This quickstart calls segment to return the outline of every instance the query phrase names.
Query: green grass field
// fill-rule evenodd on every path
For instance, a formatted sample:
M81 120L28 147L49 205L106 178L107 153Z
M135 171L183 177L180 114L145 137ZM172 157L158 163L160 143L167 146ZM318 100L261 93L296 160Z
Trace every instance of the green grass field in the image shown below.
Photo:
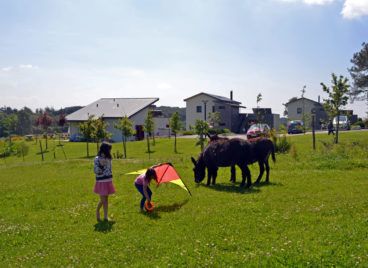
M110 198L110 223L96 223L95 208L99 197L92 192L94 183L93 158L86 158L85 143L65 143L66 160L56 141L49 142L49 150L43 163L34 142L29 142L30 152L25 158L11 157L0 160L0 266L171 266L213 266L218 267L243 266L342 266L368 266L368 131L357 132L344 132L340 134L341 145L336 146L322 145L321 140L329 142L332 138L323 133L317 136L317 151L313 153L310 135L294 136L289 138L294 147L293 153L278 155L276 164L271 164L270 184L246 190L229 182L230 168L221 168L216 186L195 185L190 156L197 157L199 150L193 139L178 139L178 154L173 153L173 139L157 139L149 160L145 142L128 142L128 159L113 159L114 183L118 193ZM172 162L194 196L172 184L152 187L156 211L151 214L140 213L139 208L140 195L132 184L136 176L124 174L164 161ZM253 180L258 174L258 165L251 165ZM113 144L113 152L122 151L122 144ZM90 144L92 155L96 152L96 144ZM54 160L53 147L57 156ZM238 183L241 174L238 169Z

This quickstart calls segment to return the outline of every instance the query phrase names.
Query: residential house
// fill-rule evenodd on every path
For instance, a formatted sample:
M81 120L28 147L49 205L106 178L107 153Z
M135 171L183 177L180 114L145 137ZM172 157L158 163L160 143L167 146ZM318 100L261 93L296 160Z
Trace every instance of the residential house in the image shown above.
M111 141L118 142L122 140L121 130L115 128L115 126L122 117L127 116L133 123L133 127L136 131L134 139L140 140L144 138L144 123L149 109L153 110L155 106L154 105L160 98L102 98L86 106L67 116L66 118L69 125L69 133L71 136L79 133L80 131L79 127L80 123L87 121L92 114L95 117L102 117L107 124L107 131L112 134ZM163 118L159 113L154 113L155 131L155 135L160 135L168 132L168 118Z
M196 120L200 119L201 120L208 121L210 113L219 112L221 120L218 127L222 129L226 128L234 132L239 132L239 112L241 107L240 102L233 100L233 94L231 90L230 94L230 98L225 97L202 92L190 97L183 100L186 102L186 129L188 130L195 125Z
M318 97L318 102L304 97L302 98L293 98L292 100L285 104L289 120L304 120L307 127L309 127L308 124L310 125L311 123L312 114L316 114L315 115L316 128L320 128L322 123L326 123L328 120L328 116L323 106L320 102L320 97Z

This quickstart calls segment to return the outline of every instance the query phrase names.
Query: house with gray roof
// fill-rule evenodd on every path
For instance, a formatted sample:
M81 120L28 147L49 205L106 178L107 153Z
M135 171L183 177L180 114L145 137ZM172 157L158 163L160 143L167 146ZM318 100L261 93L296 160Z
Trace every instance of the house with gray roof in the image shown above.
M322 123L328 121L328 115L325 110L321 102L320 103L320 98L318 95L318 102L304 97L302 98L293 98L285 104L289 122L291 120L303 120L303 116L307 127L310 127L312 114L315 114L316 118L315 124L316 128L320 128Z
M154 105L160 98L102 98L94 102L67 116L66 118L69 125L69 133L71 136L79 133L79 127L80 123L87 121L89 116L102 117L107 124L107 131L112 134L111 140L117 142L122 141L122 132L114 127L118 120L125 116L127 116L133 123L133 127L136 131L136 139L140 139L144 138L143 126L149 109L154 109ZM155 127L155 135L159 135L164 132L168 132L168 118L164 118L160 116L154 117Z
M230 90L230 98L202 92L190 97L183 100L186 102L186 129L189 130L191 126L194 126L197 119L208 121L209 115L210 113L219 112L221 120L218 127L223 129L226 128L234 132L238 132L239 128L239 116L240 108L243 107L240 102L233 100L233 94Z

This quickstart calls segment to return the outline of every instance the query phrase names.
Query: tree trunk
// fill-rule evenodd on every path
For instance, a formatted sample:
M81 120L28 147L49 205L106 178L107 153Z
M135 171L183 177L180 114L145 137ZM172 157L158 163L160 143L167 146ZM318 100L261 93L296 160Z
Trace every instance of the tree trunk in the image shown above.
M149 157L150 159L150 147L149 136L147 133L147 146Z
M87 156L87 158L89 158L89 143L87 140L86 144Z
M46 151L48 148L48 138L47 131L45 136L46 138L45 142L46 140Z
M43 152L41 140L39 142L42 158L42 161L44 161L44 157Z
M153 145L155 145L155 138L154 131L152 135L153 139Z
M176 133L174 133L174 152L177 153L177 148L176 137Z
M127 138L123 137L123 144L124 158L126 159L127 158L126 147L126 139Z
M339 115L337 118L336 131L335 140L335 144L338 144L338 140L339 130Z

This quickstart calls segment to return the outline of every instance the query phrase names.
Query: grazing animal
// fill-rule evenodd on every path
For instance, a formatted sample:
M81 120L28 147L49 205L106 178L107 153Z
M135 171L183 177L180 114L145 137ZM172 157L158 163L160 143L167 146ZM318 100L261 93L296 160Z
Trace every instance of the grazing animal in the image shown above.
M230 139L226 137L220 137L216 134L215 134L211 136L208 132L207 135L209 138L209 143L210 143L221 141L225 141ZM235 165L231 165L231 176L230 180L231 182L235 182L236 178L236 174Z
M276 161L275 154L275 150L274 145L272 141L268 139L261 139L250 143L251 145L252 154L251 154L253 158L251 160L248 164L252 164L253 163L258 162L260 170L259 176L255 182L255 184L259 184L261 180L265 170L266 170L266 183L270 182L269 181L269 177L270 169L268 160L270 155L272 156L272 159L274 163ZM235 174L234 172L234 177L232 173L232 177L234 183L235 181Z
M196 161L193 157L191 159L194 165L194 170L193 168L196 183L203 181L205 174L205 170L207 167L207 185L210 185L212 178L212 183L214 186L216 182L217 172L219 167L233 166L238 165L242 172L242 180L241 187L245 185L245 181L247 180L247 187L251 187L251 175L247 164L251 162L255 158L252 154L251 144L243 139L235 138L233 139L219 140L215 142L210 142L205 148Z

